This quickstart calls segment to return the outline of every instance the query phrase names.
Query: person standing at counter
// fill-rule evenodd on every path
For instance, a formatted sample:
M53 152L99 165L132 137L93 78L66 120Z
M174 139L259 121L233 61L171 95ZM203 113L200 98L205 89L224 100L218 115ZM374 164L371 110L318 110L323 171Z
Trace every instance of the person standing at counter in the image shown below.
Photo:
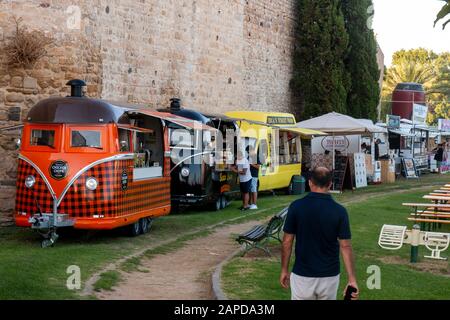
M258 182L260 165L261 165L259 154L258 155L256 151L255 153L255 148L251 148L251 151L249 152L250 162L250 170L252 178L250 194L250 205L249 209L252 210L256 210L258 209L257 205L258 187Z
M436 153L434 159L436 161L437 161L438 172L441 173L441 168L442 162L444 159L444 144L442 143L438 145L439 146L432 151L435 151Z
M374 149L375 149L374 153L375 159L375 161L378 161L380 157L379 145L381 144L381 140L380 139L376 139L375 142Z
M250 170L250 164L248 159L244 155L242 151L238 151L237 155L236 164L232 169L235 172L239 174L240 185L240 189L242 196L243 205L240 210L242 211L246 211L250 209L249 202L251 187L252 180L252 176Z

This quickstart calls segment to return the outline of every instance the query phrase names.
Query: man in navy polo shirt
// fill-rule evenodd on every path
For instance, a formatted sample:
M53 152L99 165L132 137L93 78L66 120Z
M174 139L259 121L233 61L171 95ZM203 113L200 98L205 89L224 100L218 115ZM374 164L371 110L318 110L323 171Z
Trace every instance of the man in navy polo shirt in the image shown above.
M281 285L285 288L291 287L292 300L336 300L340 276L340 260L339 255L341 250L348 277L348 285L358 289L355 272L348 213L345 208L334 201L329 192L332 182L332 174L327 168L317 168L312 171L309 183L312 192L307 196L292 203L289 209L284 227L284 234L282 254L282 268L280 280ZM295 253L295 262L292 274L289 273L289 265L294 239L296 240ZM359 291L352 294L352 299L357 300Z

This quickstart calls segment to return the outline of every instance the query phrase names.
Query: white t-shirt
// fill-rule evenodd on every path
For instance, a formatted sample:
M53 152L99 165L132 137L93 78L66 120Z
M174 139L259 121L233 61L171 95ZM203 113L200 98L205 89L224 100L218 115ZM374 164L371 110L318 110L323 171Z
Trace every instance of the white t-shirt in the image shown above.
M247 182L252 179L250 168L250 165L248 159L244 158L237 161L237 163L238 171L242 171L245 169L247 169L245 174L239 174L240 182L242 183Z

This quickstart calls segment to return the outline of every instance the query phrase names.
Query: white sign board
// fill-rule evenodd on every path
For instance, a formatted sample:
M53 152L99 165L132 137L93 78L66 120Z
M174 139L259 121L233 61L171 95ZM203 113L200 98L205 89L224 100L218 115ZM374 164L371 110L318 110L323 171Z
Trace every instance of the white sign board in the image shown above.
M444 119L438 119L438 130L444 132L450 132L450 120Z
M365 154L363 153L355 153L354 156L355 176L355 184L356 188L360 188L367 187L367 173L365 159Z
M333 142L334 144L334 149L339 152L343 154L347 154L358 153L360 148L360 135L352 135L350 136L335 136L317 137L313 138L312 142L312 146L311 146L313 154L322 154L326 151L333 152Z
M426 124L426 122L428 111L428 107L423 105L418 104L414 104L413 107L413 118L412 120L414 124Z

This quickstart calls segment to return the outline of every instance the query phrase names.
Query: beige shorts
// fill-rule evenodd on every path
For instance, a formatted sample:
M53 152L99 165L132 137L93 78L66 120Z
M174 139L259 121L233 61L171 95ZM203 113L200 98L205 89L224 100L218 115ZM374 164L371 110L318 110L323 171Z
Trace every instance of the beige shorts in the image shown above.
M338 287L339 287L340 275L334 277L318 278L312 278L299 276L291 272L291 276L290 280L292 300L336 300Z

